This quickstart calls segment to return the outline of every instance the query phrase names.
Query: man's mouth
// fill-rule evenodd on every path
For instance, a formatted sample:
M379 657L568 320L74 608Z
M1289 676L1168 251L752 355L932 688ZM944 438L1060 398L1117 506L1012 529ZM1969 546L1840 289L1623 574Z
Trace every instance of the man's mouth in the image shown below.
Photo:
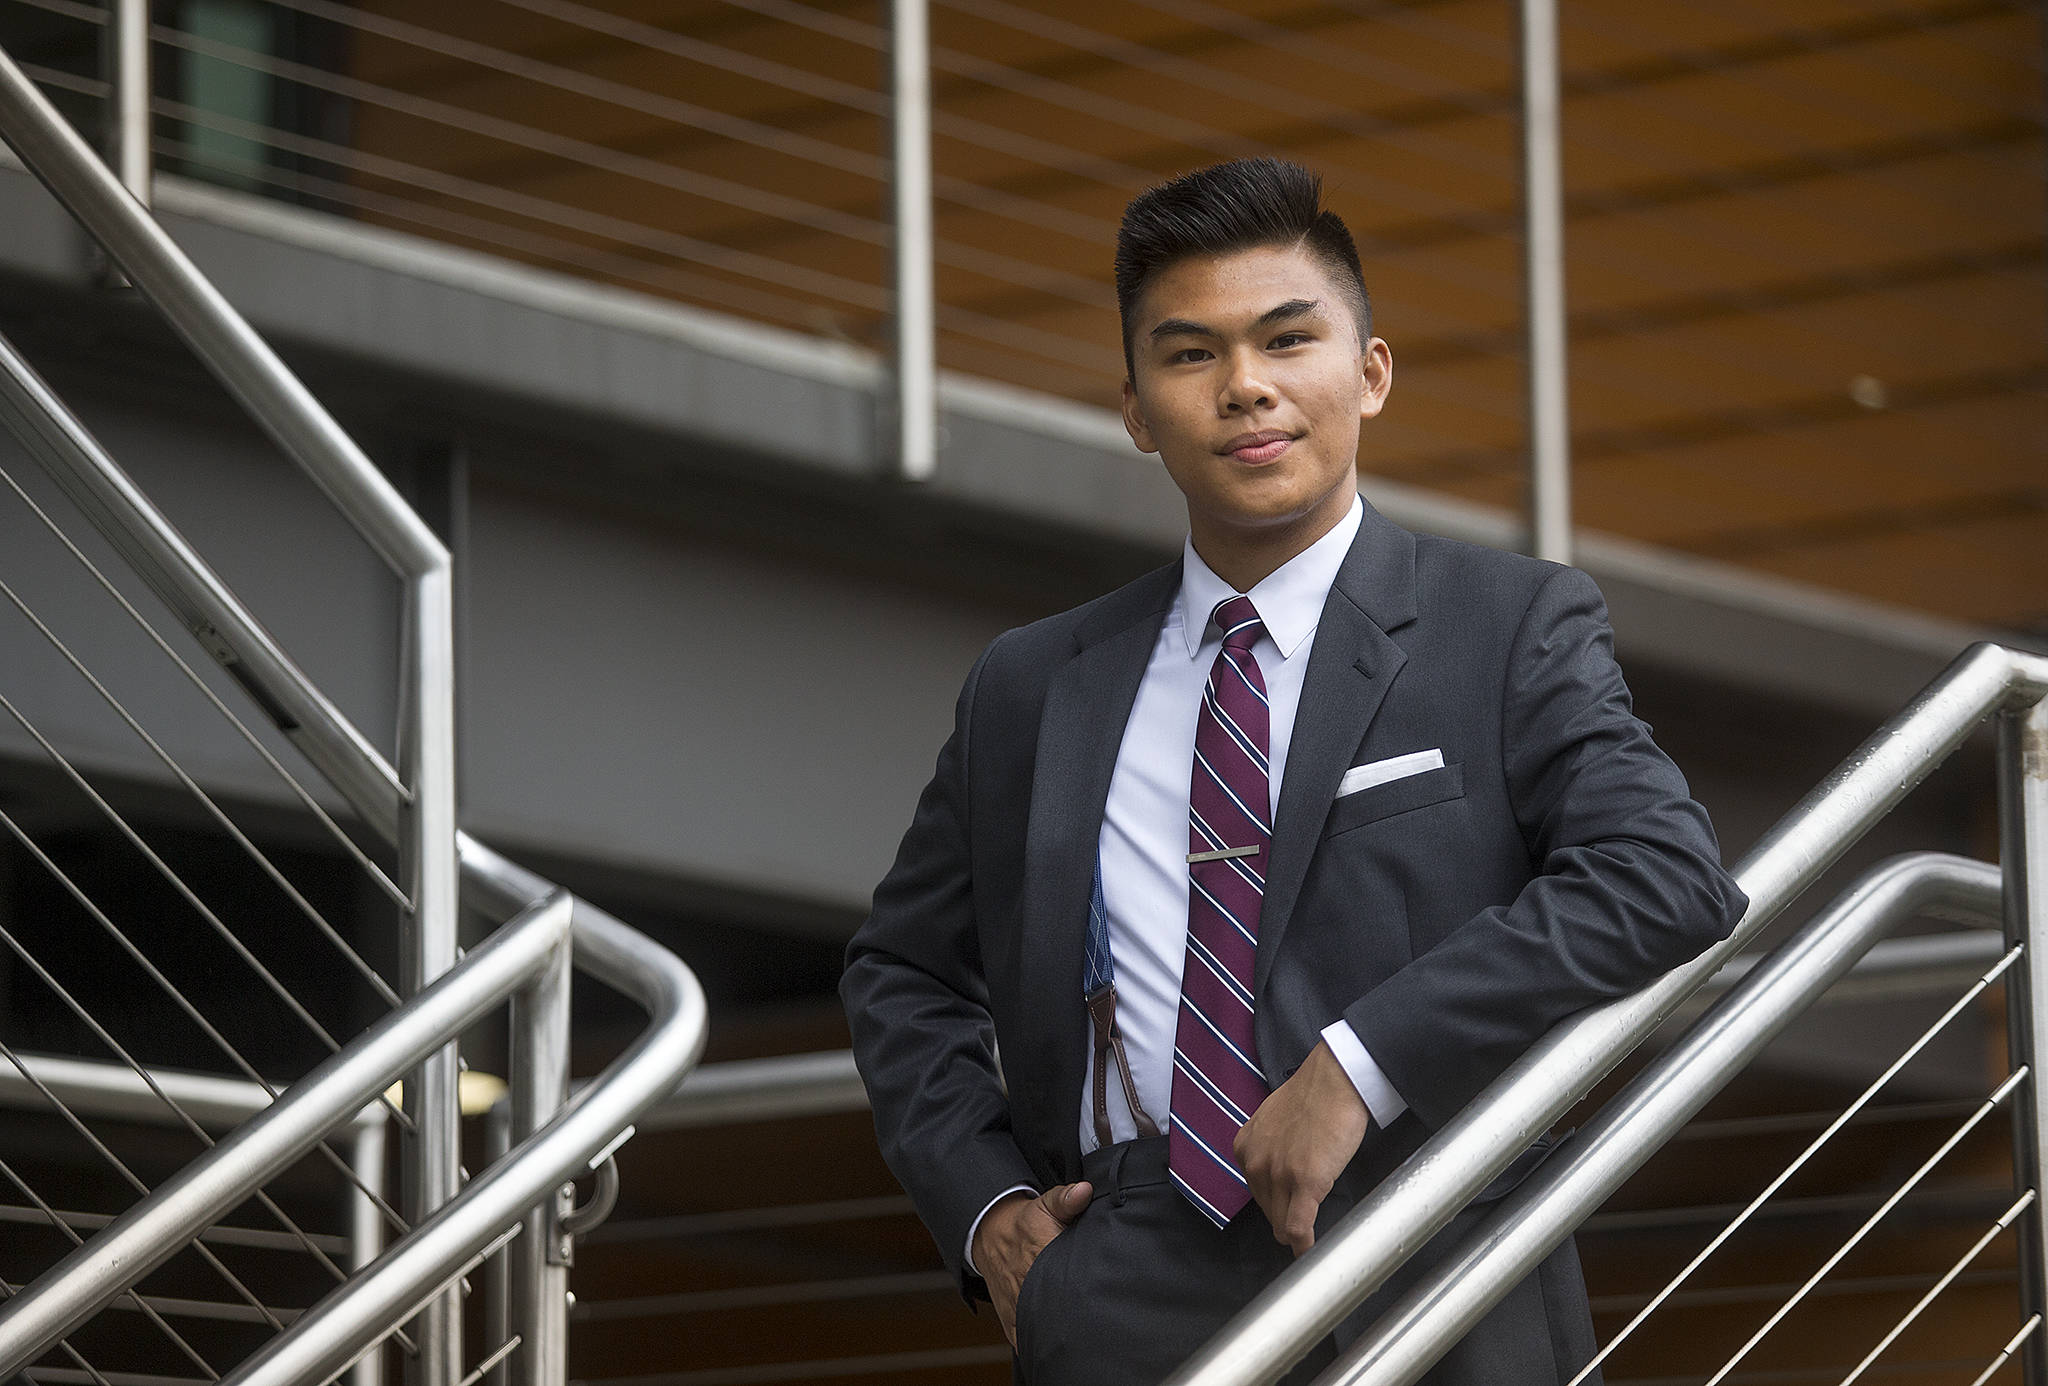
M1255 465L1272 461L1283 453L1293 441L1292 435L1276 430L1267 430L1256 433L1242 435L1228 443L1223 451L1242 462Z

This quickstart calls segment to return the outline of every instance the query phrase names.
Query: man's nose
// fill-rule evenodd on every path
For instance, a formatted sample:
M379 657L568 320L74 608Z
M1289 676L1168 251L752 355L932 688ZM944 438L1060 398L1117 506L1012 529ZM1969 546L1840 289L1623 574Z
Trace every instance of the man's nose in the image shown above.
M1271 407L1274 402L1274 391L1264 372L1257 353L1241 350L1226 357L1227 367L1219 401L1225 413L1257 408Z

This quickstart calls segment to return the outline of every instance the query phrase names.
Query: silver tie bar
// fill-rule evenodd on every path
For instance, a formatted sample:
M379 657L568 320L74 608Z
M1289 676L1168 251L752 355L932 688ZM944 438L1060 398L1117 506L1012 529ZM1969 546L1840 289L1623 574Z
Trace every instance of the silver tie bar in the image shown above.
M1187 863L1192 864L1210 861L1240 858L1255 856L1262 848L1256 845L1187 854Z

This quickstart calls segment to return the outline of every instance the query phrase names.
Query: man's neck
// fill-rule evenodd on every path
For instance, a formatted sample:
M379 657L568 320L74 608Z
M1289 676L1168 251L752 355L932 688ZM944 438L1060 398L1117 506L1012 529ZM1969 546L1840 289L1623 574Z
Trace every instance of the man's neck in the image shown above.
M1321 506L1287 525L1255 529L1218 525L1190 516L1190 538L1196 552L1210 569L1239 593L1248 593L1262 580L1324 537L1350 512L1351 492L1335 498L1342 503Z

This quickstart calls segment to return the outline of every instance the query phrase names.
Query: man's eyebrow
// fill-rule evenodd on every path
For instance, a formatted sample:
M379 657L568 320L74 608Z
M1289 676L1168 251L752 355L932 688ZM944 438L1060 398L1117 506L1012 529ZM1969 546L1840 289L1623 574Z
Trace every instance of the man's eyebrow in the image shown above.
M1288 300L1266 311L1253 324L1254 329L1269 327L1282 321L1317 313L1321 308L1321 301L1296 298ZM1155 340L1172 336L1217 336L1215 330L1203 324L1180 318L1170 318L1158 323L1148 334L1148 339Z

